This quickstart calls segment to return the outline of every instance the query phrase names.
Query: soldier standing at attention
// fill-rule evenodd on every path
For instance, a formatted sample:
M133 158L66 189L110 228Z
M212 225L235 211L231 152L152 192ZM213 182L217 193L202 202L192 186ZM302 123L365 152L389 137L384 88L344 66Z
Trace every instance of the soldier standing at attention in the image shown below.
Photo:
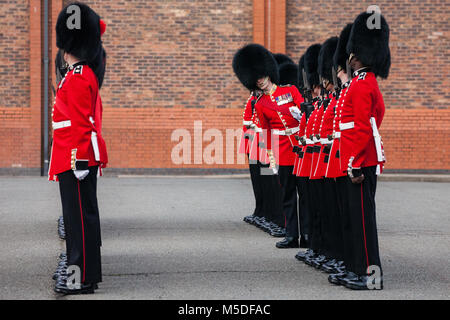
M78 8L80 25L78 29L67 22L72 13L67 6L59 14L56 27L57 47L64 52L64 59L68 65L68 71L58 86L52 114L53 126L53 142L49 172L49 180L59 181L60 192L66 231L67 267L79 267L79 283L69 283L67 277L60 277L55 286L55 291L64 294L94 293L98 283L102 281L100 249L101 243L99 214L96 193L98 176L107 163L106 146L101 134L102 114L102 107L99 90L102 84L105 70L105 52L102 46L101 37L106 27L97 14L85 4L76 2L69 5Z
M347 288L359 290L376 289L382 289L383 285L381 265L379 253L375 206L375 197L377 182L377 176L381 171L384 160L381 140L378 131L383 119L385 108L382 95L379 89L376 77L387 78L390 70L389 27L383 16L378 13L379 25L370 26L373 14L363 12L354 21L347 45L348 60L351 67L354 71L352 81L342 109L340 128L341 132L341 162L348 175L346 181L348 196L348 210L352 239L352 259L351 268L344 280L344 284Z

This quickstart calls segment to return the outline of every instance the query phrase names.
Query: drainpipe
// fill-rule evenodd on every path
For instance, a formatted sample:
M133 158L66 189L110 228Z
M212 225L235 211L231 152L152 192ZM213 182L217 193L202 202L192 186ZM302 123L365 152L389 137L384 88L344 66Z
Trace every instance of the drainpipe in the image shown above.
M49 15L48 0L44 0L44 60L43 58L44 66L44 112L43 135L43 168L41 173L42 177L48 174L49 164L49 123L48 119L49 97L49 43L48 25L49 19Z

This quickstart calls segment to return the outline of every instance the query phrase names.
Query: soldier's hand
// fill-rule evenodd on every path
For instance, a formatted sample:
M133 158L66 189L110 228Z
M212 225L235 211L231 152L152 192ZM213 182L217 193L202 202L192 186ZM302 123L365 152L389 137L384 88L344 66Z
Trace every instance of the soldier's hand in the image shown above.
M363 182L364 178L365 178L363 174L362 175L357 177L351 178L352 183L355 184L359 184Z

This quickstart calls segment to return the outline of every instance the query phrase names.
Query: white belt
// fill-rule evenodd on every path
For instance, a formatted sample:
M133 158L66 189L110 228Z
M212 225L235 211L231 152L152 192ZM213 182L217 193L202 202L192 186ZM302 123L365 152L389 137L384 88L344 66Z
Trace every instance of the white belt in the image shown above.
M263 132L262 128L256 127L257 126L253 127L253 130L257 133L262 133Z
M311 145L315 144L314 143L314 141L308 138L306 138L306 144Z
M334 134L334 138L340 138L341 136L341 132L335 132Z
M245 121L244 119L243 124L245 126L250 126L254 123L251 121Z
M273 130L273 134L276 135L288 136L294 134L299 131L299 127L295 127L297 128L289 128L285 130L279 130L275 129Z
M320 141L321 144L324 145L332 144L332 141L328 140L328 138L321 138Z
M347 130L349 129L353 129L354 127L354 122L352 121L353 122L344 123L340 123L339 126L341 131Z
M52 124L53 130L61 129L64 128L69 127L71 126L71 122L70 120L66 120L66 121L57 122L53 122Z
M314 144L317 143L321 142L320 141L320 139L317 139L316 136L315 137L314 135L312 140Z

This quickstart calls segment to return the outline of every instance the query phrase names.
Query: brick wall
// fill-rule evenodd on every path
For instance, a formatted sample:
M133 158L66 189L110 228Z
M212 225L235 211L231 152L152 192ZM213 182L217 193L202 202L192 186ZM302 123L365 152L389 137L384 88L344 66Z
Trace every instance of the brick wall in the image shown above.
M103 39L108 55L108 69L102 93L104 108L104 135L108 145L111 169L141 172L153 168L185 169L196 168L242 169L246 166L228 162L235 152L236 146L226 144L226 129L240 129L243 104L249 96L232 73L231 62L235 50L246 43L254 41L265 45L274 52L286 52L297 61L309 44L323 41L333 35L337 35L342 27L370 4L366 1L278 0L218 0L189 1L137 0L132 1L88 0L89 4L103 17L109 27ZM381 88L388 108L382 130L388 160L387 168L397 170L450 170L449 145L448 73L449 69L449 3L428 0L419 2L403 1L377 1L391 28L392 69L389 79L381 82ZM22 173L39 173L41 165L42 75L42 15L41 0L0 1L0 19L8 25L0 31L0 75L8 80L0 83L0 167L0 172L12 173L17 166ZM191 164L177 164L171 160L172 150L180 141L172 137L173 130L185 128L190 135ZM194 150L200 148L199 141L203 139L203 153L209 154L212 140L219 148L221 138L211 139L203 135L218 133L214 129L222 133L223 149L216 154L217 163L194 163ZM70 1L52 0L51 4L50 23L52 32L58 11ZM53 63L55 36L51 31L51 68ZM202 124L202 135L194 134L194 121L197 125ZM442 144L431 143L423 137L437 137Z
M9 169L16 168L27 173L40 174L41 158L41 118L41 35L40 31L41 19L41 1L32 0L28 1L21 1L1 1L0 16L2 27L0 34L0 75L2 79L0 86L0 167Z

